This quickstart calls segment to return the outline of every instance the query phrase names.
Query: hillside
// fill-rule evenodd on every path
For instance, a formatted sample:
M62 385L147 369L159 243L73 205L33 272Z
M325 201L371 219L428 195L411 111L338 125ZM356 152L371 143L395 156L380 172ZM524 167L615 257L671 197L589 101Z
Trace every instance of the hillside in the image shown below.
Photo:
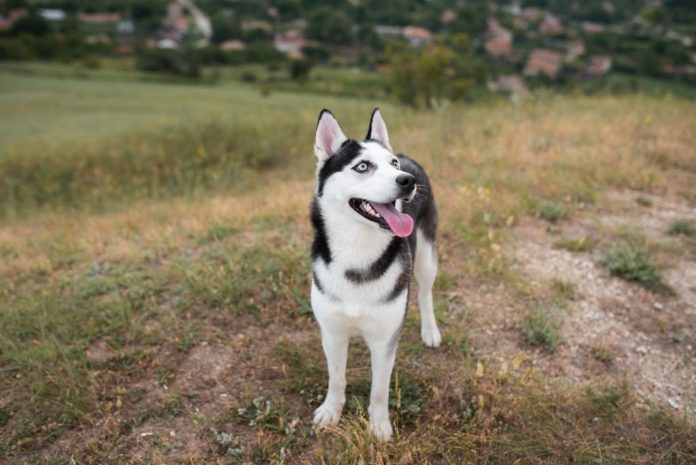
M641 90L635 79L648 77L668 83L684 83L693 87L696 74L696 33L693 7L683 0L648 1L604 0L573 2L546 0L458 2L454 0L379 2L369 0L321 2L306 0L283 0L260 2L218 0L188 1L110 1L14 0L0 4L0 60L44 59L77 62L97 69L105 59L135 59L133 65L141 71L162 72L188 79L204 79L206 66L257 63L287 67L292 78L302 83L316 66L354 66L390 75L407 56L427 54L430 62L438 57L437 47L445 46L467 64L463 67L450 62L436 73L458 81L459 91L437 96L455 100L474 100L479 94L491 91L526 99L535 88L544 87L588 92L600 88L634 92ZM634 79L609 85L602 77L611 72L629 76ZM384 89L399 96L394 84Z

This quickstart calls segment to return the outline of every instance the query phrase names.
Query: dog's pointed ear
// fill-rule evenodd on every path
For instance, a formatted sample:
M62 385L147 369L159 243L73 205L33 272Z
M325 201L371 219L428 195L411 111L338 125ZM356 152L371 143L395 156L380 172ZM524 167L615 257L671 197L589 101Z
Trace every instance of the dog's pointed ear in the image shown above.
M336 152L347 139L340 126L337 120L329 110L324 109L320 113L316 129L315 148L315 154L320 162L323 162Z
M375 108L372 113L366 139L370 139L378 141L391 151L393 151L389 141L389 137L386 124L383 119L379 108Z

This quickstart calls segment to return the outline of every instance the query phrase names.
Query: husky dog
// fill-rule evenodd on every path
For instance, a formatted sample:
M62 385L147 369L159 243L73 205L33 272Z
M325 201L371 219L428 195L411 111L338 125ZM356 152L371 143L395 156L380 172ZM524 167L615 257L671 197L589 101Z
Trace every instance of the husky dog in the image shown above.
M345 402L347 352L350 337L358 335L365 339L371 354L372 378L369 412L370 429L378 440L390 440L392 432L388 409L389 386L400 331L405 319L411 273L417 278L422 340L428 347L437 347L441 340L433 310L432 289L437 269L437 255L435 245L437 213L429 181L422 167L412 159L392 151L386 125L379 110L374 109L366 138L362 141L347 139L332 113L324 109L320 114L316 130L317 184L311 207L311 220L315 234L312 249L312 274L311 305L321 330L322 342L328 365L329 383L326 399L314 414L314 423L321 427L337 425Z

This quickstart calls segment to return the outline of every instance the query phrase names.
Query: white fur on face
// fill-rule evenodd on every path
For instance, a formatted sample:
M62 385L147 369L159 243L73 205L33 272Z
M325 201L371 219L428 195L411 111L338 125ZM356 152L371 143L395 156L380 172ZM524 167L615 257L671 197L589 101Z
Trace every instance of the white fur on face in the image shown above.
M363 149L360 155L340 172L334 174L326 180L323 191L322 202L330 211L343 213L349 215L351 219L358 220L377 227L375 223L363 218L352 209L348 203L351 198L356 198L381 203L393 202L401 192L395 178L405 173L393 165L392 161L398 157L377 142L360 142ZM352 168L363 161L367 161L373 165L367 173L360 173ZM397 202L397 209L401 210L401 202Z

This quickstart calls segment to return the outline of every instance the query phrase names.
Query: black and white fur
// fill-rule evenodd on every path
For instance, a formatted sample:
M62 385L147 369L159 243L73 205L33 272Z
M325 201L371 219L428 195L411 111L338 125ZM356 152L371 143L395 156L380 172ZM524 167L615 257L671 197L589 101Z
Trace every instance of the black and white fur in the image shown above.
M314 414L314 423L321 427L337 425L345 402L347 350L350 337L359 335L365 340L371 352L372 378L369 412L371 431L378 440L390 440L392 432L388 409L389 386L400 331L405 318L411 274L415 275L418 285L418 300L420 311L422 340L428 347L437 347L441 340L433 310L432 289L437 269L437 255L435 245L437 213L428 178L420 165L404 155L395 155L390 144L387 128L379 110L374 109L366 139L361 141L347 139L331 112L324 110L320 114L316 130L317 183L311 209L311 219L315 234L312 250L312 280L311 299L312 309L321 329L322 343L328 364L329 384L326 399ZM398 211L409 214L414 222L413 232L407 237L397 237L385 222L371 219L370 208L361 209L361 200L393 205ZM358 172L363 162L369 164L370 171Z

